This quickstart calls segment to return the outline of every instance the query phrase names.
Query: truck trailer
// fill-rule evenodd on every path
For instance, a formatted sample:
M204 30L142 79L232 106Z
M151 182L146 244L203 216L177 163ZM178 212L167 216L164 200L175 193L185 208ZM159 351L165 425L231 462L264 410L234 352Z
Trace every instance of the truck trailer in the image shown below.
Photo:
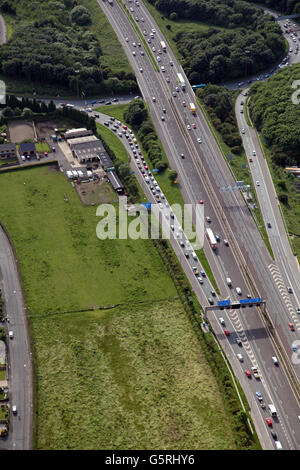
M180 85L183 91L184 89L185 91L185 82L181 73L177 73L177 78Z
M189 106L189 108L193 115L197 114L196 113L196 108L194 103L190 103Z

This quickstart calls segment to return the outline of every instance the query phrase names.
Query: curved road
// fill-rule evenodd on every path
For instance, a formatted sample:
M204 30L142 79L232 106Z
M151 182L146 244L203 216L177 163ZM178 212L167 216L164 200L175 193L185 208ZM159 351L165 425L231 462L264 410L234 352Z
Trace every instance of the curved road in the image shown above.
M3 295L4 311L7 317L5 325L7 331L12 330L14 334L14 339L9 339L7 334L8 370L8 387L9 385L10 406L17 405L17 414L13 415L11 411L10 420L10 427L8 436L4 439L0 439L0 449L13 450L27 450L31 448L32 432L32 369L30 348L26 314L17 265L11 245L2 227L0 225L0 284Z

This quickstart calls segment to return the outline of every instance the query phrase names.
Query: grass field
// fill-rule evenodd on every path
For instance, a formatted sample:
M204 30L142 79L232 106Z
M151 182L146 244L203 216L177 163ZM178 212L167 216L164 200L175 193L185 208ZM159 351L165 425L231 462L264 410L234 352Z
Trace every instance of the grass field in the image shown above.
M216 381L207 363L172 282L161 259L150 240L97 240L95 231L97 222L95 208L82 206L75 191L62 174L49 166L0 174L0 206L1 222L6 226L14 242L22 275L33 341L37 388L36 447L42 449L235 449L235 439ZM111 308L88 311L94 305ZM61 313L67 310L73 313Z

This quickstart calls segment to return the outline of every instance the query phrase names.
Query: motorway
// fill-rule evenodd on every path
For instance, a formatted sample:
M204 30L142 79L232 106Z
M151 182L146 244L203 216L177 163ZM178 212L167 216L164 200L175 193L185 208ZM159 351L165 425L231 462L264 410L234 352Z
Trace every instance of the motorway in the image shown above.
M17 415L10 414L10 424L8 436L0 440L0 450L27 450L31 448L32 430L32 366L26 315L17 266L14 255L8 239L2 227L0 225L0 284L3 294L4 308L7 318L5 325L6 331L12 330L14 334L14 339L7 339L8 345L8 382L10 405L17 405Z
M243 200L241 194L234 192L221 193L219 189L223 186L234 185L233 179L202 115L197 108L197 117L192 118L188 108L184 108L181 103L183 98L187 103L196 99L188 83L186 92L180 91L176 97L172 96L176 84L176 72L180 71L184 75L183 71L177 64L171 51L162 54L160 65L164 65L166 73L155 72L146 54L141 55L137 46L134 57L132 43L140 41L120 6L115 2L113 6L99 2L115 30L137 75L140 88L149 107L156 127L171 165L179 173L182 192L185 202L196 203L202 198L205 203L205 211L211 218L213 231L231 242L228 248L221 243L217 252L213 253L208 244L204 242L204 250L224 298L229 295L232 299L236 297L225 283L226 277L231 277L234 286L240 286L244 294L253 289L252 295L258 293L268 300L268 311L275 311L285 307L268 267L272 261L257 230L250 213ZM278 378L270 359L273 354L273 347L255 309L244 309L242 315L238 315L237 324L242 325L242 329L251 345L254 359L257 363L264 381L266 381L271 394L275 392L274 403L280 411L280 426L283 431L282 439L285 448L299 448L299 406L284 375ZM159 50L162 34L140 1L139 13L144 19L142 30L150 32L153 27L156 31L155 38L150 42ZM248 287L242 279L241 270L246 278L250 271L253 281ZM186 125L195 121L197 130L188 131ZM162 107L166 107L166 120L161 121ZM203 144L197 142L197 137L201 137ZM186 159L180 159L181 152L185 155ZM169 84L165 77L171 78ZM236 311L227 314L236 315ZM157 100L152 101L153 95ZM170 66L170 59L174 65Z

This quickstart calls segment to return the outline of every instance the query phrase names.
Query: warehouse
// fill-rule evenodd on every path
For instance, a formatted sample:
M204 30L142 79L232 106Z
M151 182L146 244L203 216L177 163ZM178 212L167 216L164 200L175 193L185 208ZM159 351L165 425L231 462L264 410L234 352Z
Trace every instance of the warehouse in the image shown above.
M93 131L89 130L88 130L85 128L78 128L76 129L71 129L65 132L64 136L66 140L75 138L93 135Z
M102 152L99 154L99 158L101 165L105 171L110 171L115 169L114 166L113 162L109 156L106 152Z
M120 180L115 171L111 171L107 173L107 177L113 188L118 194L122 194L124 191L124 187Z
M90 136L94 139L87 141L81 139L85 139L84 137L80 139L76 139L77 142L70 144L70 147L74 156L76 157L81 164L84 163L96 161L99 161L99 154L104 151L103 145L101 141L94 136Z

